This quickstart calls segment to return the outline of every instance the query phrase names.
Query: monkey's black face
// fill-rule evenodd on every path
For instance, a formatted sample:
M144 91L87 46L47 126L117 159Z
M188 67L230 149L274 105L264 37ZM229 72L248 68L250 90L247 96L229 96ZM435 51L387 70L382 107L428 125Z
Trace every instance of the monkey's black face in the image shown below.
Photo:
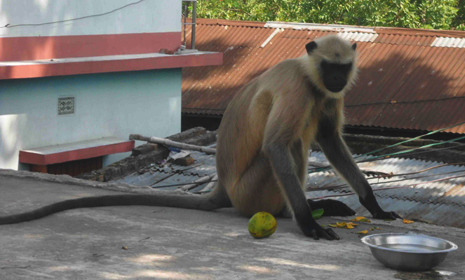
M321 73L323 82L326 88L330 91L336 93L342 91L347 84L348 76L352 68L352 63L344 64L335 63L331 63L325 60L321 61Z

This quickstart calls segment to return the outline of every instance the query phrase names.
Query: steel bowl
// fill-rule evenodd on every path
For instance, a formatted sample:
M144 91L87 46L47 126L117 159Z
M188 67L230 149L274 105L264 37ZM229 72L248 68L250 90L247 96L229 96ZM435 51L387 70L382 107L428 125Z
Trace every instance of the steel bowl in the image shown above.
M362 238L361 240L364 244L368 245L374 257L388 268L404 271L422 271L429 270L443 262L449 252L459 249L457 245L449 241L417 233L409 232L407 233L391 233L370 235Z

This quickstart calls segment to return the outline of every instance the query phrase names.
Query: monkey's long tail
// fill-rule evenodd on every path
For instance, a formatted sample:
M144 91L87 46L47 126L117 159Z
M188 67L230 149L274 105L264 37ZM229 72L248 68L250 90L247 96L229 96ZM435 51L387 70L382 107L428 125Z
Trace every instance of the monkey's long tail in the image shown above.
M225 191L220 188L216 188L210 194L204 195L188 195L164 193L159 193L147 195L134 195L130 194L89 197L67 200L51 204L31 211L13 215L0 217L0 225L14 224L39 219L52 214L67 210L82 208L113 206L159 206L192 209L209 211L221 208L231 207L232 205Z

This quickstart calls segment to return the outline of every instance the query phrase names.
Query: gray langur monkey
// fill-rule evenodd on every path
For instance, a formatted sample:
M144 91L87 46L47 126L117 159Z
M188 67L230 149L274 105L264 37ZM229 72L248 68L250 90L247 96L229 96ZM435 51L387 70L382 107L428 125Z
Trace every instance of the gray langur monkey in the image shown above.
M58 212L75 208L130 205L164 206L190 209L209 210L233 206L241 214L250 216L263 210L274 215L285 214L292 216L304 234L315 239L322 237L331 240L340 238L332 229L324 229L312 217L312 209L324 208L324 215L348 216L356 213L343 203L335 200L326 200L314 201L306 199L304 189L306 184L308 153L311 143L316 141L333 167L340 176L345 179L358 195L361 203L376 219L395 219L401 217L394 212L386 212L381 209L368 182L357 166L341 136L343 124L343 96L353 84L357 75L356 58L356 44L351 44L335 35L330 35L311 42L306 45L307 54L299 58L284 60L259 76L243 87L229 104L224 114L219 131L216 162L218 174L218 181L213 191L206 195L176 195L162 192L150 195L135 195L131 194L90 197L62 201L28 212L15 215L0 217L0 224L10 224L33 220Z

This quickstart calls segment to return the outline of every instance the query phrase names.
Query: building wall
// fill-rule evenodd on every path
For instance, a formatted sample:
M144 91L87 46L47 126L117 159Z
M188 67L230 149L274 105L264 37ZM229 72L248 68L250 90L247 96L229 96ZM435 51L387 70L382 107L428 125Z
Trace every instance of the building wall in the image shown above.
M0 0L0 46L0 61L14 61L47 60L51 59L153 53L157 53L162 49L176 51L181 46L181 26L182 0L176 0L32 0Z
M135 133L152 136L165 137L179 132L181 128L181 69L172 69L170 70L159 70L52 77L30 79L0 80L0 144L0 168L23 169L27 167L18 165L18 150L112 136L128 139L129 134ZM58 97L75 96L75 113L71 115L57 115ZM127 156L128 153L108 156L103 160L105 165Z
M166 32L181 32L181 0L91 0L0 0L0 27L9 24L10 28L0 28L0 37L47 36L88 35ZM67 22L50 23L64 20ZM33 26L27 25L36 24Z

